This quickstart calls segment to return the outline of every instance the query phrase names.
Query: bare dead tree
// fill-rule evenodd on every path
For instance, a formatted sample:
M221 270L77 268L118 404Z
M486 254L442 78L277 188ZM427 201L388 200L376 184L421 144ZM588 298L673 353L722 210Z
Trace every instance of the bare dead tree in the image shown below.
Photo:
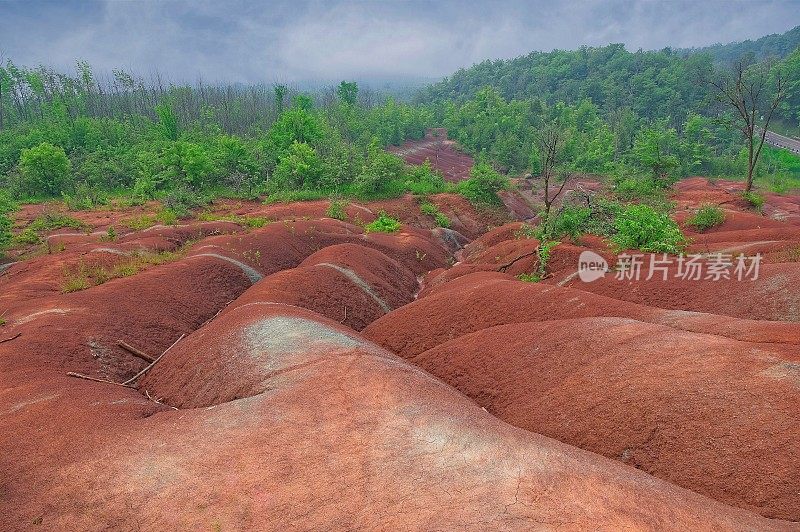
M544 223L549 225L552 205L562 193L570 177L569 172L559 171L561 165L563 152L567 139L567 131L556 123L552 123L545 126L538 135L536 147L539 153L544 185ZM562 180L556 191L551 191L551 183L555 183L559 176Z
M749 192L752 188L755 168L765 141L767 131L774 112L786 95L786 82L781 71L774 68L769 60L754 64L749 58L743 58L735 63L730 71L708 81L719 101L735 109L737 115L738 129L742 132L748 148L748 170L745 190ZM760 128L757 122L763 119L763 124ZM774 79L774 90L772 85Z

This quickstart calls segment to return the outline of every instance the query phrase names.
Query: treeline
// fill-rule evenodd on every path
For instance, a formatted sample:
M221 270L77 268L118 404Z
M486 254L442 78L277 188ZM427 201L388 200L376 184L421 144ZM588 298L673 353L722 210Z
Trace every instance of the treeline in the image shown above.
M675 178L688 175L739 176L746 174L747 158L742 135L736 124L738 117L719 100L708 81L720 77L728 67L715 64L709 54L678 54L669 50L631 53L618 44L605 47L531 54L509 61L487 61L461 71L421 92L416 100L432 109L436 122L442 124L471 153L495 161L511 173L539 171L535 146L538 132L547 124L556 124L566 133L565 164L573 171L600 174L650 171ZM800 122L800 47L770 69L771 75L782 73L786 96L773 116L789 129ZM772 175L778 189L786 188L787 178L800 179L793 159L767 148L757 172ZM774 79L767 84L765 95L775 87Z
M617 112L628 111L645 120L667 119L672 127L679 128L691 113L714 117L719 110L713 95L705 81L714 75L716 58L710 53L690 53L674 50L628 52L620 43L600 47L583 47L573 51L536 52L511 60L484 61L469 68L459 70L451 76L421 91L415 100L420 103L442 105L448 102L464 103L487 86L494 87L505 100L531 100L536 105L552 106L561 102L575 106L584 100L591 100L605 117ZM795 124L799 122L797 104L800 99L798 47L800 43L800 26L782 36L775 54L769 53L771 40L763 41L762 55L771 61L779 60L788 80L794 85L777 118ZM736 45L732 45L730 59L741 59L747 54ZM716 65L717 69L727 68L728 64Z
M747 54L751 54L755 59L760 60L768 58L782 58L788 55L800 46L800 25L782 34L771 34L757 39L725 44L717 44L705 47L681 49L675 49L679 54L706 54L711 56L715 62L725 65L729 65Z
M678 177L689 175L741 175L746 154L742 150L741 134L721 121L691 113L676 129L667 119L647 121L628 109L621 109L604 117L599 107L587 98L574 106L561 103L548 107L537 100L506 100L495 88L484 88L471 99L460 104L448 102L433 116L447 127L452 137L473 154L497 162L510 174L528 171L537 176L540 169L536 144L538 133L546 124L557 124L564 132L566 140L562 156L571 171L596 174L642 171Z
M409 138L421 138L433 119L428 109L377 98L375 94L361 92L355 83L344 82L334 89L314 95L300 94L280 84L272 87L248 87L164 86L157 80L149 85L115 70L113 82L98 83L88 66L79 62L77 75L70 77L44 68L25 69L8 62L0 71L4 123L0 133L0 177L2 186L18 198L62 197L76 207L92 205L111 191L132 191L136 201L154 198L169 193L185 199L193 193L254 195L268 194L339 193L380 194L406 178L403 161L381 149Z

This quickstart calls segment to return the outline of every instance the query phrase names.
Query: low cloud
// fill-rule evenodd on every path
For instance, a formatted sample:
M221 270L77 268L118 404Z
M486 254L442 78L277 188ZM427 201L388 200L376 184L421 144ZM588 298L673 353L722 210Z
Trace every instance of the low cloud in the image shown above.
M145 76L156 70L174 80L191 81L201 75L205 80L248 83L273 81L330 80L347 78L438 77L486 59L511 58L534 50L573 49L579 46L622 42L631 50L697 46L742 40L785 31L800 23L800 3L793 1L736 2L732 1L632 1L526 2L300 2L142 1L45 2L12 0L0 3L0 53L23 65L44 64L71 70L76 59L87 60L101 72L121 67Z

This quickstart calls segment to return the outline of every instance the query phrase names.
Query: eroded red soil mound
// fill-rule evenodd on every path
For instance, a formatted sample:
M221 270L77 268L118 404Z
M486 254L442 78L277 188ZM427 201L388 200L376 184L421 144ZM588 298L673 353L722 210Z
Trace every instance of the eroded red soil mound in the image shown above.
M684 311L704 305L704 290L685 288L689 303L679 306L669 289L624 287L598 295L574 280L578 254L590 248L610 255L599 237L559 245L549 263L552 276L534 285L513 278L534 268L536 241L521 235L519 223L498 227L506 218L476 211L458 196L438 195L430 198L452 222L452 230L438 229L413 197L345 207L346 221L328 218L329 201L274 205L227 201L211 207L231 220L127 231L114 241L100 242L104 229L134 214L121 211L82 214L91 234L49 236L63 250L18 262L0 271L4 325L0 327L0 413L3 419L0 512L7 529L257 529L395 528L400 529L792 529L797 524L763 517L799 520L797 367L800 330L790 307L796 293L791 244L799 240L787 219L762 223L735 201L736 190L692 180L677 189L687 211L714 197L731 212L727 225L701 235L695 246L749 246L769 253L762 279L706 313ZM61 294L66 270L82 265L92 271L118 268L136 254L168 251L167 258L85 290ZM365 234L362 225L383 210L404 222L394 234ZM792 212L792 201L772 202L766 213ZM247 228L247 215L276 220L258 229ZM72 371L102 382L67 376ZM121 341L144 353L134 355Z

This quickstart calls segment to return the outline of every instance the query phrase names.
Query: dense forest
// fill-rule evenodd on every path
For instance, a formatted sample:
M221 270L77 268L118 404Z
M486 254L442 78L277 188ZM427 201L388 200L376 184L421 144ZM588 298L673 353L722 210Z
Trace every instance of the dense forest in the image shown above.
M760 60L772 57L782 58L788 55L800 45L800 25L782 34L771 34L758 39L726 44L717 44L705 47L682 49L675 49L679 54L695 54L699 53L711 55L715 62L728 65L747 54L753 54L755 58Z
M476 201L491 201L496 190L507 185L503 175L539 174L542 162L536 139L541 130L556 124L565 137L559 162L565 171L610 175L619 180L643 174L674 178L695 174L741 177L746 160L741 132L731 125L731 112L720 104L704 80L726 70L724 63L742 54L771 63L786 79L786 97L776 111L777 120L794 128L800 120L800 33L797 28L783 35L701 50L628 51L618 44L570 51L536 52L510 61L485 61L419 91L412 102L405 103L345 81L327 89L304 93L283 85L237 86L175 85L156 75L146 80L121 70L99 75L86 62L78 62L72 75L44 67L23 67L8 59L0 68L0 208L10 209L14 202L61 198L73 209L93 207L115 197L130 204L158 198L178 216L214 196L264 197L271 201L329 196L384 197L407 192L459 191ZM463 148L479 159L470 182L450 187L427 165L410 169L383 148L422 136L427 127L446 127ZM775 190L785 190L800 178L800 160L782 151L765 149L757 172Z

